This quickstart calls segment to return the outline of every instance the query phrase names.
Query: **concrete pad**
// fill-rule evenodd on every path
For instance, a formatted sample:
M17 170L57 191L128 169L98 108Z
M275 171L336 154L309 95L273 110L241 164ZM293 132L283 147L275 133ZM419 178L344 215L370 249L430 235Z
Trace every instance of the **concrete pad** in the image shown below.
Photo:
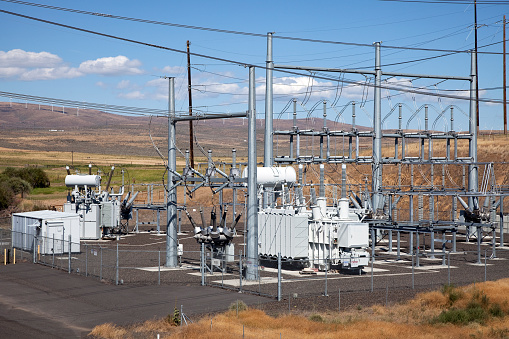
M138 270L152 272L157 272L160 270L161 272L166 271L171 271L190 270L199 270L199 266L193 265L183 265L179 267L167 267L163 266L157 267L151 267L135 268Z
M414 269L419 270L431 270L444 269L448 269L449 266L452 270L454 268L458 268L457 266L437 265L425 265L427 266L423 266L415 267L414 265ZM412 267L410 266L409 268L411 269Z

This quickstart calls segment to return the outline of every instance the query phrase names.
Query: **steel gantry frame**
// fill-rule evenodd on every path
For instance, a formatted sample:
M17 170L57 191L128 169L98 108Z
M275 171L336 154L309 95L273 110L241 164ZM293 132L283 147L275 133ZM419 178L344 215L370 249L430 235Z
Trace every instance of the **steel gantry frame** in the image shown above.
M247 182L246 227L247 238L246 265L246 280L258 280L259 275L258 268L258 258L257 189L256 185L257 167L256 132L256 121L255 66L249 66L249 94L248 109L246 113L237 113L202 115L187 115L175 116L175 99L174 78L169 78L169 101L168 124L168 168L167 180L168 184L167 193L167 216L166 267L178 267L177 202L177 186L182 185L194 185L193 191L206 185L216 188L215 193L226 187L240 187ZM248 175L247 180L240 177L236 171L230 171L230 175L213 166L211 159L211 151L209 151L209 167L204 175L187 164L182 174L177 172L176 161L176 123L186 121L233 118L248 117L248 162L247 166ZM221 177L214 177L217 172ZM235 163L235 159L232 163L232 169Z
M273 157L273 162L265 160L265 164L298 164L300 173L302 164L335 164L339 163L372 164L371 195L372 212L370 224L372 230L384 230L396 232L399 240L401 231L409 232L412 239L414 233L418 236L421 232L430 233L433 240L435 231L453 233L455 250L456 233L458 226L463 225L467 227L467 238L474 234L469 230L475 228L479 244L483 228L488 227L495 233L495 224L493 218L489 223L485 220L461 222L454 217L452 222L443 220L420 220L416 223L413 219L407 221L395 223L392 217L392 206L388 216L383 217L384 207L389 199L391 206L395 196L398 201L403 197L408 197L412 203L414 195L428 195L431 203L435 195L450 196L456 208L458 198L466 210L471 212L478 209L480 197L484 197L486 201L499 197L497 204L500 208L500 244L503 245L503 199L509 192L498 194L491 192L479 194L478 179L478 165L477 146L478 130L476 124L477 119L476 98L476 51L470 51L471 59L470 76L429 75L381 71L381 43L375 42L375 65L374 70L345 69L273 64L272 47L272 33L268 33L267 67L271 69L317 71L369 75L374 76L374 96L373 129L369 131L359 131L355 124L355 102L352 103L352 127L350 131L331 131L327 126L326 102L324 101L323 115L324 125L321 130L300 130L297 125L296 112L296 99L293 99L293 126L291 130L265 130L265 147L272 147L264 154L272 154L273 144L268 145L267 140L272 140L272 135L289 136L289 155ZM402 104L399 104L399 128L393 133L383 133L382 126L385 119L393 112L396 107L382 120L381 111L381 76L398 76L412 78L423 78L464 81L470 81L469 133L460 133L455 131L453 114L454 106L450 106L441 112L430 129L428 123L428 106L424 104L425 114L425 131L405 131L402 127ZM429 165L431 169L432 187L421 192L423 188L415 187L410 191L401 191L401 187L392 189L383 185L383 164L405 164L414 165ZM468 166L468 186L466 190L455 191L437 190L433 186L433 165L455 165ZM320 139L319 156L301 154L301 137L316 137ZM348 155L331 155L331 138L348 138ZM450 109L451 119L450 131L442 133L433 131L436 121ZM362 156L359 153L359 138L372 138L372 156ZM446 157L433 156L433 140L446 140ZM418 139L420 150L417 158L406 155L406 142ZM382 140L393 139L394 145L394 157L382 157ZM468 141L469 157L458 157L458 140ZM266 97L266 101L272 101L272 71L267 71L266 90L271 95ZM266 112L266 126L272 126L273 112ZM425 140L428 144L428 158L425 157ZM464 196L469 202L465 203L459 196ZM401 155L397 152L401 140ZM377 220L377 214L382 214L381 220ZM271 103L266 103L266 107L272 107ZM418 113L420 109L414 113L410 120ZM434 239L431 249L434 253ZM321 172L320 182L323 181ZM451 140L453 149L451 154Z

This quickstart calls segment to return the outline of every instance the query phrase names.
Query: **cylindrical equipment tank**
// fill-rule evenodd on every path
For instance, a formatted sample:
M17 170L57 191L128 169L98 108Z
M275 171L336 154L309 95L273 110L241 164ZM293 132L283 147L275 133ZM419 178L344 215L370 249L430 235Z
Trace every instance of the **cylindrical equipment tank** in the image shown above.
M274 186L281 183L295 183L297 179L296 173L293 167L287 166L289 167L257 167L257 183L266 186ZM242 178L247 178L248 169L249 168L245 167L242 173Z
M81 186L86 186L95 187L100 186L101 178L99 175L67 175L65 179L65 185L69 187L72 187L76 185Z

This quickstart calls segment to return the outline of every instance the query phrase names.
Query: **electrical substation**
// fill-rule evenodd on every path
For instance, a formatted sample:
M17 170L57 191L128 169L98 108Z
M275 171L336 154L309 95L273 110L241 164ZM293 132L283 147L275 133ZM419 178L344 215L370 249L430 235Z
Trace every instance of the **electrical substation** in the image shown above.
M159 188L164 190L164 199L157 202L150 198L153 184L146 184L146 200L140 200L140 190L125 185L122 172L122 184L116 191L110 185L114 167L103 190L100 175L68 173L64 183L72 190L63 209L65 216L78 215L79 238L86 241L140 236L138 212L147 210L157 214L156 233L165 237L162 262L159 252L157 270L167 269L169 274L179 269L200 270L201 285L207 284L207 276L233 274L232 267L238 268L238 283L233 284L278 284L278 300L281 296L281 266L290 277L295 271L302 276L337 274L344 277L373 275L375 261L382 255L391 255L395 262L412 260L412 271L423 260L435 260L444 265L451 254L459 253L457 243L468 244L476 257L475 264L481 264L488 247L493 259L497 258L497 248L504 248L504 234L509 231L504 225L504 199L508 193L508 187L497 183L495 174L504 171L496 162L479 162L478 157L478 141L475 52L470 50L470 66L463 76L385 72L381 66L381 43L374 43L374 70L321 68L314 66L292 66L275 64L272 53L273 36L270 32L267 37L263 163L258 163L256 109L255 66L246 66L249 71L249 96L247 112L216 114L175 114L175 78L169 78L168 148L165 180ZM321 100L310 109L296 99L291 100L283 112L273 113L273 72L278 70L360 75L373 78L373 112L366 112L363 103L350 101L339 111L329 101ZM176 143L176 124L188 122L247 118L247 162L237 162L237 152L233 148L231 161L218 165L213 159L214 149L208 151L206 164L196 168L189 150L181 151ZM428 104L413 108L403 103L390 104L392 109L382 112L383 81L389 77L401 77L409 79L433 79L467 83L469 87L469 111L454 105L445 107ZM209 188L211 196L219 196L219 203L192 211L177 198L177 190L190 198L201 188ZM293 105L293 118L285 121L290 128L281 129L281 118ZM363 127L357 123L359 114L368 114L373 126ZM180 231L184 214L191 225L191 234ZM262 280L259 273L265 270L277 274L277 278ZM297 119L298 104L308 113L306 119ZM177 170L177 152L186 160L182 170ZM24 249L36 250L36 240L31 236L32 247L23 244ZM468 130L457 130L458 121L468 125ZM118 247L117 243L116 281L119 281ZM161 227L160 213L166 214L165 227ZM196 252L192 260L185 259L187 251ZM44 242L44 254L53 253ZM58 253L64 253L68 247L61 246ZM184 246L184 239L193 239Z

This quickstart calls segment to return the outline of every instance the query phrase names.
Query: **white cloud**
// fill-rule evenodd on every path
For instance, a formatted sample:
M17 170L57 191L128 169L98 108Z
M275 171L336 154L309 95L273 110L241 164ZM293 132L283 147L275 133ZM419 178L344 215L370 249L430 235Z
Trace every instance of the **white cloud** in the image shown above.
M126 93L122 93L118 95L119 97L127 99L146 99L147 97L147 95L139 91L131 91L133 92Z
M116 87L119 89L125 89L130 87L131 86L131 82L128 80L123 80L119 82Z
M43 80L50 80L66 78L75 78L84 75L75 68L65 67L45 68L36 68L32 70L29 70L20 75L18 79L26 81Z
M131 61L129 58L119 55L121 56L99 58L95 60L89 60L81 63L79 67L80 71L86 74L97 74L109 76L124 75L131 75L142 74L143 72L139 67L141 66L141 62L135 59Z
M175 75L176 74L180 74L186 71L186 69L185 67L177 66L165 66L164 68L160 69L156 69L156 71L157 71L164 74L171 74Z
M130 75L142 74L141 62L135 59L131 60L125 56L107 57L84 61L76 68L65 64L60 56L47 52L31 52L18 49L14 49L9 51L0 51L0 78L16 78L23 81L66 79L80 77L89 74L93 74L109 76ZM118 84L119 88L127 88L132 85L128 82L124 81ZM101 82L96 84L102 88L107 85Z
M13 77L21 74L27 70L25 68L13 67L2 67L4 68L0 68L0 78L2 78Z
M62 63L62 59L56 55L46 52L29 52L19 49L14 49L6 52L0 50L0 67L22 67L26 68L45 67L54 67Z

